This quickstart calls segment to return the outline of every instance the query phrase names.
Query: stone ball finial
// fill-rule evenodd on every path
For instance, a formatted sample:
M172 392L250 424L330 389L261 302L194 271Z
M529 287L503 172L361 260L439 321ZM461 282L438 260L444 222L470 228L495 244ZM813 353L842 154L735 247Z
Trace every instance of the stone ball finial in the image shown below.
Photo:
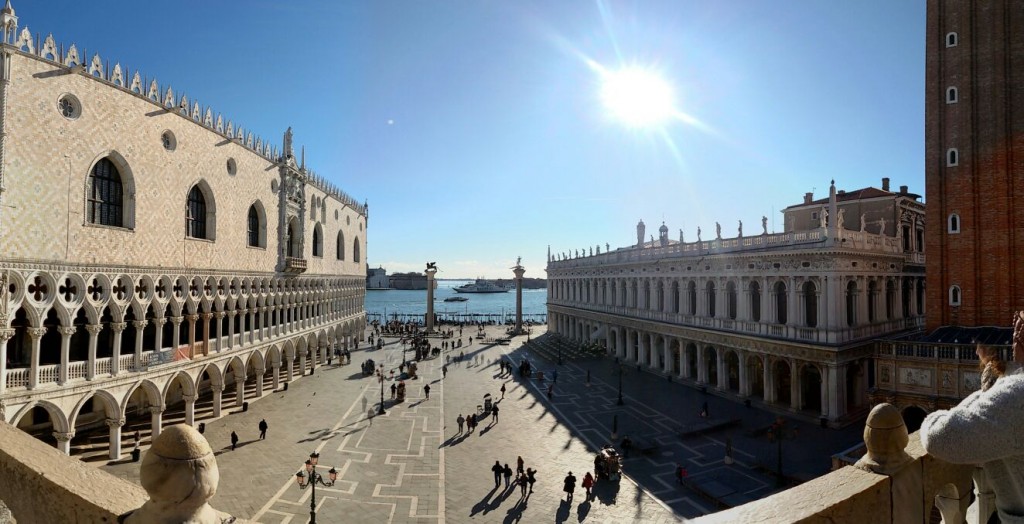
M913 459L904 451L909 441L908 430L897 408L887 403L882 403L874 407L868 416L863 434L867 452L855 465L860 469L886 475L892 475Z
M204 523L221 523L221 516L207 503L215 495L219 480L219 472L213 451L206 439L196 430L189 425L179 424L164 429L147 452L140 468L140 482L151 499L126 519L126 524L175 522Z

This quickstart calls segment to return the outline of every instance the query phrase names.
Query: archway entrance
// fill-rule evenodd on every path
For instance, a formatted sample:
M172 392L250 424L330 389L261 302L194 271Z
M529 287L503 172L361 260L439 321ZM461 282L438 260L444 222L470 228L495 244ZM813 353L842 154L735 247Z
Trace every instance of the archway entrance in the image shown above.
M773 364L775 383L776 402L783 405L789 405L792 403L791 388L792 377L789 363L785 361L778 361Z
M801 382L800 380L802 403L802 409L812 411L816 414L821 414L821 392L822 382L820 372L816 366L810 365L804 365L801 370Z

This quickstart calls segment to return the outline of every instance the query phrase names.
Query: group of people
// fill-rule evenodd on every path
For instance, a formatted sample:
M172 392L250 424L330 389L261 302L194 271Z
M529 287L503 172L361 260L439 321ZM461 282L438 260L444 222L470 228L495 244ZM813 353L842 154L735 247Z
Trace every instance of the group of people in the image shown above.
M566 492L566 502L571 502L574 494L577 479L570 470L563 482L563 491ZM592 491L595 481L594 477L589 471L585 473L581 486L585 489L586 499L589 501L592 495Z
M478 415L477 413L470 413L467 417L460 413L456 420L458 428L457 436L463 434L463 430L464 426L467 435L472 434L478 426L479 420L489 413L492 417L492 423L496 424L498 421L499 408L495 402L491 407L488 413L482 413Z
M524 461L522 457L518 455L517 460L516 476L514 482L512 479L513 472L508 463L502 464L497 459L491 469L494 475L495 485L496 489L500 487L502 478L504 478L504 485L506 490L516 486L520 487L521 493L521 497L529 497L533 492L533 487L536 480L536 470L529 468L524 468Z

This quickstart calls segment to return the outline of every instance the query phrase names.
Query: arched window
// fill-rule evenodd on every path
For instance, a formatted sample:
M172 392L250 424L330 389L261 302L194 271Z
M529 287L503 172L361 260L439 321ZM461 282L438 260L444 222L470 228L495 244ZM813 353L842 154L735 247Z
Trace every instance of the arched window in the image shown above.
M688 298L688 306L689 304L688 314L694 316L697 314L697 297L696 286L694 282L690 281L687 288Z
M855 281L850 281L847 286L846 295L846 317L848 327L852 327L856 324L857 318L857 287Z
M756 282L751 282L750 287L750 300L751 320L758 322L761 320L761 294L760 285Z
M266 247L266 241L264 221L260 206L254 203L249 209L247 217L247 245L251 247Z
M958 34L955 32L949 32L946 36L946 47L954 47L958 45Z
M868 285L866 298L867 302L867 320L870 324L876 322L877 318L876 300L878 295L878 282L871 280Z
M774 291L776 304L776 324L786 324L788 319L788 298L786 285L782 282L777 282L774 287Z
M814 283L810 282L804 282L803 287L804 303L805 309L804 313L805 319L805 325L808 327L816 327L817 323L817 311L818 307L817 300L817 292Z
M313 229L312 242L312 255L315 257L323 257L323 245L321 229L320 224L316 224Z
M110 226L124 227L123 198L123 185L120 174L115 165L106 157L97 162L90 173L90 189L88 199L88 223Z
M728 318L734 320L737 318L737 296L735 283L730 281L727 285L727 310Z
M207 213L205 196L199 186L193 186L188 195L188 199L186 223L186 235L192 238L207 239L206 217Z
M952 285L949 289L949 306L960 306L962 297L961 288L957 285Z
M358 237L356 237L353 242L353 261L358 263L360 260L360 245Z
M300 257L300 245L299 241L300 237L298 229L297 219L293 217L289 222L287 231L286 244L286 256L296 258Z
M949 167L958 166L959 157L957 148L950 148L947 152L947 166Z
M716 295L716 287L714 282L708 282L706 286L706 294L707 312L707 316L712 318L716 316L716 305L715 301Z
M961 226L960 221L960 217L955 213L949 215L948 220L948 234L956 234L960 233Z
M958 91L956 87L948 87L946 93L946 104L953 104L958 102Z
M345 243L344 236L343 232L339 231L337 238L336 256L338 260L345 260Z

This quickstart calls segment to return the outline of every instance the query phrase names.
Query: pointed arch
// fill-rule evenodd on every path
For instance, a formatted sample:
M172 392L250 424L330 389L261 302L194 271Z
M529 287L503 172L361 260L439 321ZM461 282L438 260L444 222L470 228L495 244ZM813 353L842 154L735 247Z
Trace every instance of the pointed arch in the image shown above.
M257 200L250 205L247 215L247 233L246 238L248 247L267 248L267 224L265 208L260 200Z
M133 173L126 159L116 150L108 150L94 158L85 179L84 215L88 224L135 229L135 199L136 191Z
M345 240L343 231L339 231L337 236L337 240L336 255L337 260L345 260Z
M312 237L312 257L323 257L323 235L320 223L316 223L313 228Z
M353 261L359 264L360 260L360 253L361 255L359 238L358 236L354 238L353 245Z
M190 187L186 200L186 236L197 239L216 240L216 204L212 190L205 179L201 179Z

